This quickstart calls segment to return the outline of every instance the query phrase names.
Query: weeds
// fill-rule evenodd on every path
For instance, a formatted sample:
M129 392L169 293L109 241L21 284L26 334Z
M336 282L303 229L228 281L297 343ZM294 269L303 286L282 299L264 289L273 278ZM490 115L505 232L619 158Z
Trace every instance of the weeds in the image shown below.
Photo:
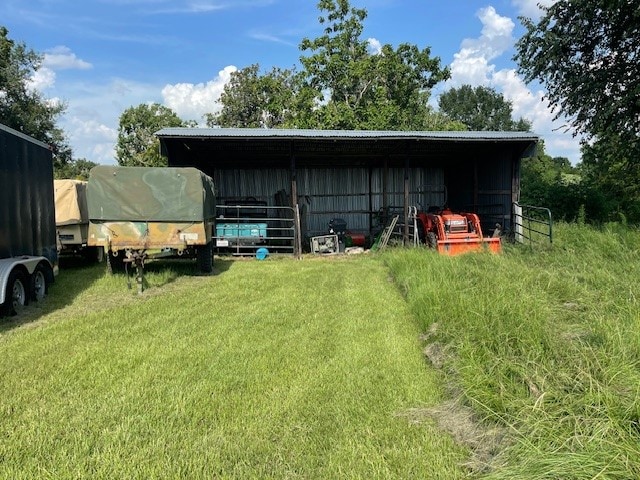
M486 478L640 478L640 431L637 426L640 407L640 307L638 303L640 270L640 236L637 231L618 225L608 225L599 230L584 226L559 224L554 248L535 251L508 246L502 256L472 255L450 258L419 250L389 252L385 259L400 284L423 330L437 323L439 333L430 336L429 343L447 351L442 367L448 372L452 387L462 392L462 402L472 407L478 417L507 430L512 440L493 461Z

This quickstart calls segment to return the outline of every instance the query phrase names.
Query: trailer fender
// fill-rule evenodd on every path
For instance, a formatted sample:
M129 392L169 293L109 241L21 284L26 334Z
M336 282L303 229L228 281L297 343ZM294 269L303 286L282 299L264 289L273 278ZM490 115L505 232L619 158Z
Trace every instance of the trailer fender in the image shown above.
M19 269L26 273L29 279L39 266L44 263L48 268L48 271L52 274L46 279L49 284L53 281L53 276L57 275L57 266L53 267L46 257L36 256L22 256L3 259L0 259L0 306L5 302L5 295L10 275L14 270ZM27 286L30 284L27 281Z

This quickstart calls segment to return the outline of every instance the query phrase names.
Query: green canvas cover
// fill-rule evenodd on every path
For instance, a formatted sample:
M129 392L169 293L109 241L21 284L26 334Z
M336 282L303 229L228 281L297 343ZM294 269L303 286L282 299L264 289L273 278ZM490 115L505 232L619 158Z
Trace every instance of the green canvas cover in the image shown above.
M127 167L99 165L91 170L87 188L89 220L117 221L184 222L191 221L198 222L215 219L215 191L213 180L198 169L189 167Z

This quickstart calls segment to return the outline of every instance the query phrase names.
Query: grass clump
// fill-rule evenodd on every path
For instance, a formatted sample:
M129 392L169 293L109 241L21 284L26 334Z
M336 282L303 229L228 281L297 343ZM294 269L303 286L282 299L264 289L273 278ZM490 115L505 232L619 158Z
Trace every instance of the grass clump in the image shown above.
M640 285L640 233L620 225L609 225L600 230L585 226L558 224L553 247L535 250L507 245L502 255L468 255L451 258L420 250L388 252L385 259L426 335L427 350L439 352L439 364L449 375L450 391L462 405L469 407L483 423L504 429L507 437L483 474L488 478L621 478L640 478Z

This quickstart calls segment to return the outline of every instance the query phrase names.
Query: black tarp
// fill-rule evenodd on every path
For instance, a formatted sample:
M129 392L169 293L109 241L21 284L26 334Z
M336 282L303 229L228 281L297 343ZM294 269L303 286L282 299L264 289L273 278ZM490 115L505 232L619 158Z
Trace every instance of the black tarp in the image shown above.
M0 126L0 258L5 258L23 255L41 255L47 257L52 263L56 263L57 257L52 151L47 145L1 124Z

